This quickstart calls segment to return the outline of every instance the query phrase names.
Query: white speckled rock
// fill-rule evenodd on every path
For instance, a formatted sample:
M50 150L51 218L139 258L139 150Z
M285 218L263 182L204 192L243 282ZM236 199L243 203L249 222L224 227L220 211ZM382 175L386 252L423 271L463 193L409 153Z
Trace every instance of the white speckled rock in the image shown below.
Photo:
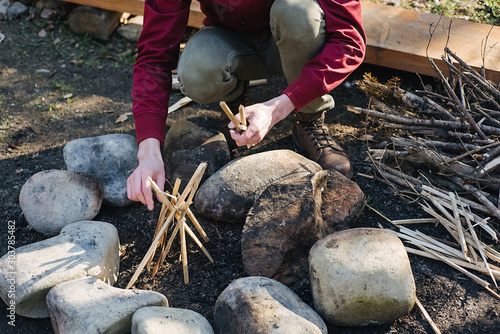
M94 277L87 277L59 284L51 289L47 295L47 304L50 311L51 323L56 334L98 334L102 333L115 334L130 333L133 314L140 308L148 306L168 306L167 298L158 292L142 290L132 290L116 288L109 285Z
M253 205L255 200L268 185L278 180L305 176L322 170L320 165L290 150L275 150L250 155L233 160L220 169L203 183L198 190L195 199L195 206L199 213L215 220L227 222L243 222L247 214Z
M135 137L127 134L110 134L101 136L77 139L66 144L63 150L64 160L68 170L91 173L96 176L103 185L104 189L104 199L105 203L116 206L123 207L135 203L127 198L127 179L132 173L138 164L137 154L138 148Z
M370 228L356 228L331 234L321 239L311 248L309 258L311 287L315 308L325 321L333 325L348 326L360 326L364 325L389 323L410 312L414 305L416 297L416 290L412 272L407 254L403 244L395 234L386 230Z
M19 198L20 206L27 221L33 229L43 234L52 235L58 234L64 226L74 222L93 219L98 213L101 207L103 199L103 190L102 186L96 177L91 174L64 170L47 170L35 174L24 184L21 190Z
M307 334L327 334L326 324L314 310L306 304L290 289L281 283L269 278L254 276L234 280L221 294L216 302L214 314L214 327L217 333L232 334L253 334L257 333L290 334L294 333Z
M15 252L15 264L12 269L8 253L0 259L0 295L4 302L10 304L8 293L11 285L10 276L11 269L15 270L15 295L16 313L23 316L33 318L47 318L49 314L45 299L48 292L51 288L60 283L88 276L94 276L111 284L116 282L119 270L119 242L117 229L109 223L93 221L82 221L67 225L58 236L17 248Z
M132 334L163 334L167 333L184 334L214 334L214 331L207 319L192 310L166 307L151 306L142 308L135 312L132 318Z

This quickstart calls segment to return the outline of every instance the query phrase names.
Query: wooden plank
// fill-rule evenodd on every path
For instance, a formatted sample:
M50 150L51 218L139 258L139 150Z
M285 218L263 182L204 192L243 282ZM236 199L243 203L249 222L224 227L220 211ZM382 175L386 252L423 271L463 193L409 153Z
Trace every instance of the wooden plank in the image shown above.
M363 21L367 35L367 41L368 47L365 62L391 68L427 75L436 75L428 63L426 51L432 59L439 59L438 66L448 74L444 63L440 60L446 46L469 65L477 69L482 65L481 49L488 35L488 40L486 49L488 53L484 63L485 65L487 78L496 82L500 82L500 27L483 24L457 19L452 19L433 14L429 14L362 1ZM439 21L439 26L435 30L431 39L430 29L431 25L436 26ZM451 23L451 29L447 31Z
M496 82L500 82L500 27L483 24L457 19L452 19L433 14L429 14L366 1L362 1L363 21L367 36L367 51L365 62L371 64L426 75L437 76L428 63L426 53L432 58L436 60L437 65L447 74L446 65L440 60L446 46L472 67L478 69L483 62L481 54L482 46L488 35L488 41L486 49L488 53L484 62L487 78ZM144 0L69 0L69 2L111 10L127 12L137 15L143 15ZM192 1L188 25L197 28L201 27L204 16L200 9L198 1ZM431 25L435 25L440 24L435 30L431 40L430 31ZM451 28L448 41L448 28L451 21Z
M188 21L188 26L196 28L199 28L203 26L203 21L205 17L205 15L201 12L200 5L198 1L192 1L190 9L190 13Z

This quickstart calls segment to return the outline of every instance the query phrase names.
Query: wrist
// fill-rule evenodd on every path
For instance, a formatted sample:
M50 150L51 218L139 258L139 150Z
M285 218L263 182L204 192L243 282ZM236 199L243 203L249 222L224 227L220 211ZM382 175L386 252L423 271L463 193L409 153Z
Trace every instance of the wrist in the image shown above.
M146 138L139 143L138 155L138 159L140 163L143 159L151 158L149 157L156 158L160 158L161 160L161 147L160 142L158 139L154 138Z
M277 104L276 108L278 112L277 114L278 120L278 121L286 118L292 111L296 109L293 103L287 95L283 94L277 97Z

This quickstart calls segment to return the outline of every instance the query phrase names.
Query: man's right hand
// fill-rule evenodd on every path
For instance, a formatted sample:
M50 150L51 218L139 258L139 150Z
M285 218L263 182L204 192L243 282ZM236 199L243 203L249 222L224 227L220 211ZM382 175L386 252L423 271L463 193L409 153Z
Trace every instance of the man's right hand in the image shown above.
M154 206L154 202L152 194L152 186L148 178L149 176L155 182L162 191L164 190L165 176L164 164L161 154L160 141L155 138L147 138L139 143L138 157L139 163L138 167L137 167L127 180L127 195L129 199L141 202L147 206L149 210L153 210Z

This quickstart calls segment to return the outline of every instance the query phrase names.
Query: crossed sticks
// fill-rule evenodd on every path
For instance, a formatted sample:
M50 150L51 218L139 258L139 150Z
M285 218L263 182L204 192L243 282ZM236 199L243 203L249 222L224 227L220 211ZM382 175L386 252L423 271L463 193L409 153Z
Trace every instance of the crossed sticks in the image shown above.
M154 256L158 247L161 248L158 259L153 269L152 276L155 276L169 251L176 236L180 233L181 255L185 285L189 283L188 265L185 233L186 231L213 264L214 261L206 249L191 229L186 223L185 215L187 215L206 243L209 240L205 232L192 212L189 207L192 203L194 195L201 181L202 176L208 164L204 162L199 165L181 195L178 196L181 181L177 179L173 188L172 194L161 191L157 184L150 177L149 180L153 188L163 202L153 241L148 251L136 270L126 288L127 290L133 285L144 268L147 264L148 272L150 271ZM176 225L167 243L167 231L171 223Z

